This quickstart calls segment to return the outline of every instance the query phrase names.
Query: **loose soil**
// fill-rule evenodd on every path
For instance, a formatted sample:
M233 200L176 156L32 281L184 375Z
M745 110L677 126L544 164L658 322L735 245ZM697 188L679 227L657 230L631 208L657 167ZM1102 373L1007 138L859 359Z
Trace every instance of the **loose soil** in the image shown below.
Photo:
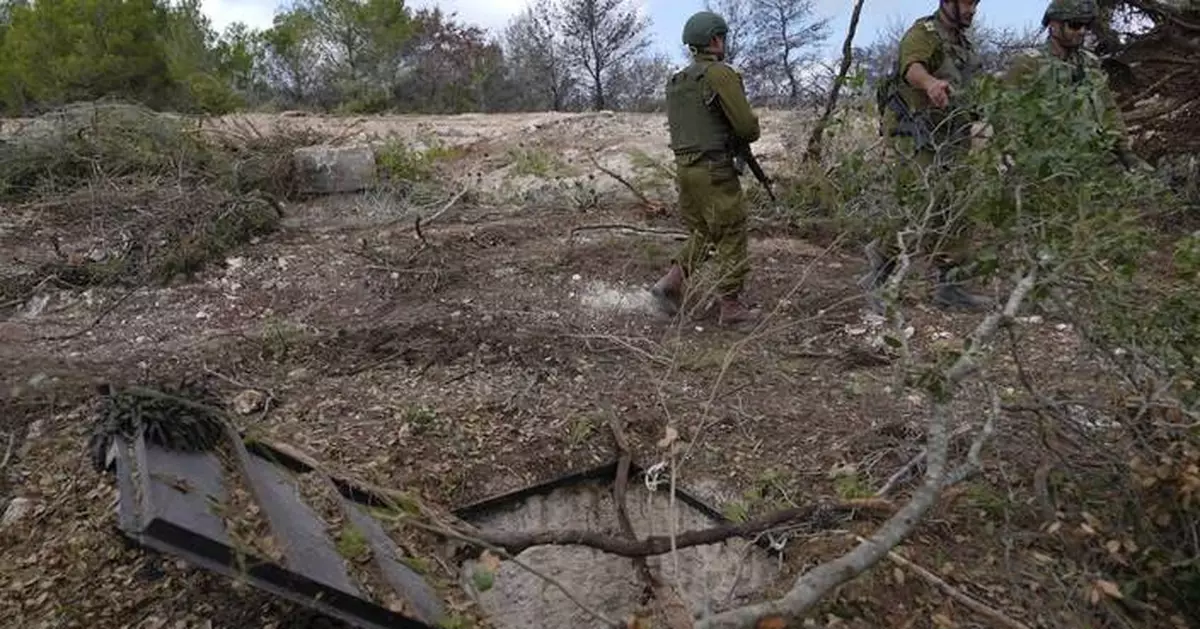
M750 246L753 270L747 295L771 312L767 325L751 334L722 329L711 319L669 320L651 312L645 290L664 269L677 243L666 235L599 230L570 234L581 225L624 224L679 230L666 193L663 212L650 211L592 168L579 177L596 182L595 203L571 205L563 195L521 205L474 191L414 233L415 210L386 190L286 205L284 226L187 280L140 288L46 289L6 310L0 326L0 371L6 396L0 414L0 456L9 448L0 495L31 499L32 513L0 531L0 617L5 627L293 627L338 625L251 589L124 545L114 530L113 481L92 471L85 455L94 383L189 374L211 378L230 400L247 388L268 392L271 404L243 418L253 433L293 445L336 470L378 485L417 492L430 502L452 507L612 460L615 449L606 422L611 413L625 417L636 457L647 466L665 458L657 443L670 423L687 445L679 479L728 513L757 514L777 505L862 495L878 487L917 452L928 400L903 385L902 375L864 349L873 332L854 281L865 269L856 247L834 248L817 231L774 225L758 211ZM1041 452L1032 415L1006 411L982 475L954 490L904 546L902 553L971 595L1034 627L1088 627L1087 575L1063 564L1055 540L1076 532L1045 533L1031 478ZM416 140L423 134L466 149L442 165L440 202L418 210L427 217L463 184L521 177L495 155L518 142L561 157L596 150L612 162L638 148L666 163L664 117L632 114L556 115L373 118L374 133ZM981 627L979 618L915 576L885 563L831 597L812 617L829 627ZM1069 326L1034 317L1017 326L1031 377L1077 397L1095 396L1102 383ZM850 547L871 522L842 522L836 530L795 533L785 556L784 582L764 594L777 593L801 571ZM936 311L919 292L908 299L914 346L927 350L975 326L976 316ZM38 220L32 208L4 215L0 237L9 265L34 268L46 245L21 235ZM762 157L766 170L782 169L791 137L806 137L806 126L785 114L767 112ZM984 393L971 389L962 397L956 422L982 423ZM1016 387L1011 360L996 360L994 381ZM280 125L345 125L340 119L270 118ZM65 247L85 235L60 234ZM1067 514L1068 529L1083 521Z

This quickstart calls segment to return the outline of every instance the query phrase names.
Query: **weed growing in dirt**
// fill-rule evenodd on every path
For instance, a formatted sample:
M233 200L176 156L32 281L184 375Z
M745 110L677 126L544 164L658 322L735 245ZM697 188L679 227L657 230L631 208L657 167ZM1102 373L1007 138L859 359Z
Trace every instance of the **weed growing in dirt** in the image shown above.
M432 178L435 173L435 168L438 163L456 158L459 154L459 150L433 141L424 150L411 147L402 140L390 140L376 151L376 163L385 178L392 181L404 181L409 182L426 181Z

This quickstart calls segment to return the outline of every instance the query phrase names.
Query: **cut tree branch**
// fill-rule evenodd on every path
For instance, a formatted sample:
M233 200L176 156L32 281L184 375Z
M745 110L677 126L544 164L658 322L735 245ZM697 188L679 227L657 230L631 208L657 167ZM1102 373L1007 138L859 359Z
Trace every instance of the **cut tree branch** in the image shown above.
M789 591L780 598L745 606L708 617L697 623L696 629L745 629L754 626L760 619L775 616L798 622L803 614L835 588L855 578L875 565L912 532L927 512L935 504L945 484L949 437L947 433L950 411L946 401L937 401L933 406L928 426L927 465L923 483L907 503L881 526L874 534L845 555L824 563L800 576ZM982 353L986 342L1004 325L1013 319L1035 284L1036 270L1031 270L1012 290L1002 311L989 313L974 329L964 350L957 360L941 373L947 391L953 391L962 380L978 369L977 356Z
M639 540L616 537L594 531L565 529L528 532L480 531L475 534L481 540L515 554L531 547L543 545L574 545L585 546L620 556L632 558L662 555L672 551L671 535L652 536ZM718 543L734 537L749 538L768 530L829 513L862 512L883 513L892 511L892 503L886 500L871 498L849 500L782 510L752 521L684 532L676 536L674 550Z

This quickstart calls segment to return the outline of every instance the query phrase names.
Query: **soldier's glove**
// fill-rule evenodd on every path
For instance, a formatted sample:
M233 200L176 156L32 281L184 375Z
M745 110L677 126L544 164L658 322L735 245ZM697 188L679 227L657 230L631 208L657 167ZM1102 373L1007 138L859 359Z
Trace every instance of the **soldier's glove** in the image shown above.
M738 155L733 157L733 166L739 177L744 174L746 168L746 164L745 160L743 156Z

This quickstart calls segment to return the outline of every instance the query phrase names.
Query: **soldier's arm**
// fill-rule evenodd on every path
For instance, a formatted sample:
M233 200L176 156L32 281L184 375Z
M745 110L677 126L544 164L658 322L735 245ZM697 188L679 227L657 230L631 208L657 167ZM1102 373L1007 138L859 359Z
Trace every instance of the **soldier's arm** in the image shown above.
M930 31L923 25L919 24L908 31L901 40L899 47L899 66L901 75L911 86L924 91L935 78L931 73L932 58L936 52L938 43L936 34Z
M759 120L753 111L746 96L741 78L731 67L725 64L717 63L710 66L706 74L706 78L732 127L733 133L740 139L748 144L758 140L761 132Z

